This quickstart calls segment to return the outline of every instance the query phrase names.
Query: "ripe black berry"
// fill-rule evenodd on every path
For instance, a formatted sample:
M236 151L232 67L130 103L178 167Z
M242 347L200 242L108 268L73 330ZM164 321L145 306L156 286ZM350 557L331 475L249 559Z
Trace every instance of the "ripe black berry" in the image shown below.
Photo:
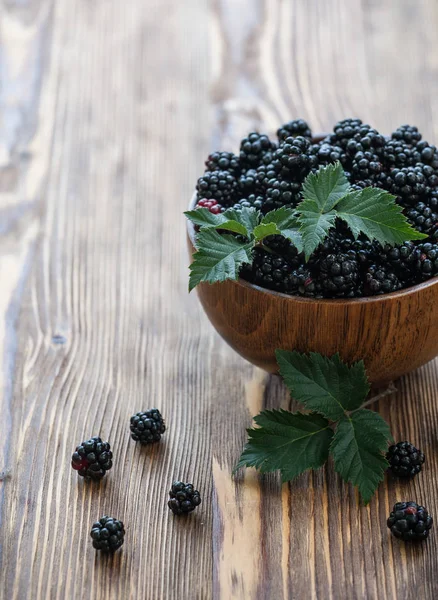
M270 159L271 153L275 146L269 139L268 136L254 132L242 139L240 147L240 163L242 168L251 169L256 167ZM263 156L268 153L268 158Z
M386 245L381 249L380 256L382 263L385 263L390 266L392 270L401 281L405 282L411 282L416 276L416 265L420 255L418 249L413 242L408 241L400 245L390 246L392 245Z
M398 127L396 131L392 133L392 139L405 142L407 144L414 146L421 140L422 136L419 132L417 127L408 125L403 125Z
M311 139L312 135L311 131L308 124L305 120L301 119L297 119L284 124L278 129L277 133L280 143L284 141L287 137L296 137L300 136L305 137Z
M390 468L393 474L399 477L412 477L420 473L423 464L425 460L424 454L409 442L405 441L390 446L387 453L387 459L390 465Z
M438 214L433 211L428 205L421 201L409 208L404 212L408 220L416 230L427 235L431 235L438 227Z
M159 442L166 429L164 421L159 410L155 408L143 412L139 412L132 416L130 420L130 424L131 436L134 441L138 441L142 444L149 444Z
M198 199L213 199L223 206L228 206L233 203L238 187L236 178L228 171L206 171L203 176L198 179L197 186L197 191Z
M240 170L239 158L231 152L214 152L208 156L208 158L205 164L208 171L228 171L235 175L239 174Z
M352 255L340 253L336 254L329 254L321 259L318 263L320 273L319 280L327 296L336 297L350 297L355 295L359 280L359 271L357 262Z
M188 484L178 481L174 481L169 492L170 499L168 502L168 506L176 516L192 512L197 506L201 504L201 498L199 493L192 484Z
M71 463L73 469L77 471L80 476L97 480L102 479L106 473L112 466L112 454L109 442L103 442L100 437L94 437L77 446L72 456Z
M387 521L387 525L394 536L404 541L421 541L427 539L433 524L433 520L425 507L419 505L413 501L396 503Z
M309 172L314 162L314 157L309 153L310 143L308 139L301 136L297 137L290 137L286 138L281 146L275 151L272 164L276 172L281 178L296 182L302 182L305 177Z
M265 197L253 194L251 194L246 197L241 199L235 204L233 208L238 211L244 208L254 208L258 210L262 210L264 206L265 202Z
M253 263L250 269L244 268L241 272L241 276L255 284L265 288L285 293L292 293L295 289L292 273L294 265L290 263L282 256L267 251L261 248L255 248Z
M382 265L371 265L366 272L364 288L365 295L377 295L389 293L399 290L401 288L401 284L395 273L392 272L388 266Z
M114 518L108 516L104 516L93 524L90 534L93 540L93 547L97 550L101 550L107 552L114 552L122 546L124 542L125 531L123 522Z
M421 200L421 197L427 192L426 181L421 169L417 167L406 167L398 169L391 169L388 180L388 188L390 192L399 197L400 203L404 206L414 205Z
M279 177L276 177L269 180L267 184L265 193L266 199L263 208L263 212L266 213L280 208L284 206L290 208L296 206L300 199L300 193L301 187L300 183L285 180Z
M426 243L418 245L419 256L416 262L416 266L415 266L417 274L420 280L426 280L437 275L438 275L438 243Z

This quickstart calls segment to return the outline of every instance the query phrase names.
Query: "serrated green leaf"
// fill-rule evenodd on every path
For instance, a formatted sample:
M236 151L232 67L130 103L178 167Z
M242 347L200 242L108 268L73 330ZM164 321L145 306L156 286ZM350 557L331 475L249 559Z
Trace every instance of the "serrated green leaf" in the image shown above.
M290 481L307 470L320 468L326 461L328 457L330 444L333 436L333 432L327 420L316 414L291 413L283 410L271 410L260 413L255 419L258 428L248 430L248 441L236 467L254 467L265 473L280 470L283 481Z
M187 218L196 225L203 227L218 227L229 220L222 214L213 214L206 208L202 207L194 210L188 211L184 213Z
M232 208L228 209L223 213L223 217L229 220L236 221L245 227L249 235L253 234L255 227L260 223L261 219L261 213L253 207L242 207L239 211Z
M365 504L369 502L383 478L388 464L384 454L391 439L389 427L379 414L365 409L361 409L342 419L338 425L330 447L330 452L334 460L335 469L346 482L350 482L357 486Z
M256 241L260 241L269 236L274 235L280 235L281 232L275 223L262 223L254 228L253 234L256 240Z
M334 227L335 223L336 215L335 211L325 214L321 213L316 202L312 200L304 200L297 206L298 217L300 224L300 232L302 236L304 252L306 260L325 239L330 229Z
M319 213L327 213L331 211L337 203L348 191L350 186L340 162L320 168L316 173L312 173L307 176L303 184L302 193L304 200L310 200L316 203Z
M197 237L197 251L194 255L190 269L189 292L201 282L214 283L224 281L228 279L237 280L240 268L243 264L252 262L252 251L254 247L254 241L247 242L243 242L233 236L226 234L221 234L213 229L201 229Z
M338 354L330 358L321 355L317 353L304 354L294 351L276 350L276 356L280 373L292 395L294 399L302 404L308 409L319 413L331 420L335 421L343 417L346 411L351 411L359 408L363 403L369 392L370 387L367 378L363 361L357 362L350 366L342 362Z
M300 224L297 218L295 211L286 207L280 207L282 208L270 212L265 215L262 220L261 224L276 223L281 235L291 241L293 245L297 248L299 252L303 252L303 243L300 231Z
M243 207L242 210L229 209L223 213L217 214L213 214L206 208L202 207L194 210L185 212L186 217L194 223L202 228L214 228L232 232L249 237L261 219L261 215L256 209L252 208Z
M360 191L352 192L343 197L336 206L336 212L339 218L345 221L356 238L362 233L370 239L374 239L382 244L399 244L405 241L423 239L427 236L415 230L408 222L394 196L383 190L370 187Z

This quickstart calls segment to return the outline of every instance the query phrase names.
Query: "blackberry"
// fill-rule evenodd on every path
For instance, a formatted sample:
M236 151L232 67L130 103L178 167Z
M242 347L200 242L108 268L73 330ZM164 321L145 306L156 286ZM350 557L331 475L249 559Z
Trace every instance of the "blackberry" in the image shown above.
M309 153L310 143L308 139L301 136L295 138L291 137L286 138L281 146L275 151L272 164L277 174L284 179L289 179L295 181L303 181L305 177L310 171L312 165L315 161L313 156Z
M381 173L383 168L378 156L374 153L370 151L360 151L355 154L352 163L352 175L354 180L362 180L367 179L372 180Z
M335 133L328 137L331 143L338 145L345 150L348 142L351 139L357 134L359 133L360 129L363 124L360 119L355 119L349 118L340 121L335 125L333 131Z
M415 164L415 168L423 175L427 189L433 190L438 187L438 169L430 165L424 164L420 162Z
M122 546L124 542L125 531L123 522L112 517L107 516L103 516L98 521L93 524L90 534L93 540L93 547L97 550L101 550L107 552L114 552Z
M382 161L387 168L400 168L410 166L414 166L419 160L419 153L407 143L394 139L387 142L383 148Z
M94 437L77 446L72 456L71 463L72 468L77 471L80 476L97 480L102 479L108 470L112 469L112 454L109 442L103 442L100 437Z
M256 193L263 188L259 185L258 171L254 169L250 169L239 177L238 182L239 194L245 197L250 194Z
M367 125L363 124L359 128L353 137L347 141L345 147L347 154L353 156L358 152L371 152L380 156L382 155L385 144L385 138L376 130Z
M268 136L254 132L242 139L240 147L240 161L242 168L250 169L259 166L263 161L264 154L271 153L275 146L269 139Z
M313 277L311 270L306 265L302 265L292 272L292 287L297 290L297 293L301 296L311 298L323 298L323 291L321 283Z
M425 243L418 246L419 256L415 266L418 278L423 281L438 275L438 243Z
M130 423L131 436L133 440L142 444L151 444L160 441L161 435L165 433L166 429L164 421L159 410L155 408L149 410L136 413L135 415L131 416Z
M197 208L206 208L213 214L218 214L223 213L225 209L215 200L202 199L197 202L196 207Z
M425 458L424 454L409 442L405 441L406 442L400 442L389 447L386 457L390 465L390 468L393 474L399 477L413 477L421 472Z
M400 289L401 285L400 281L396 275L386 266L382 265L371 265L367 270L365 278L365 294L370 296L373 295L377 295L391 293Z
M390 192L399 197L399 202L404 206L415 205L427 191L425 178L420 168L416 167L407 167L399 169L391 169L388 180L388 187Z
M286 259L288 263L291 267L296 268L299 266L302 259L302 255L300 255L296 247L287 239L280 235L272 235L267 237L263 240L263 244L271 250L276 254L281 256Z
M266 199L262 196L258 196L254 194L250 194L245 198L240 199L238 203L235 204L233 208L236 210L241 210L243 207L248 208L254 208L258 210L262 210Z
M309 150L310 154L315 157L315 166L323 166L334 163L338 161L344 166L347 166L348 160L344 150L339 146L333 145L327 142L323 142L312 145Z
M420 141L422 137L419 132L417 127L408 125L402 125L396 129L396 131L392 133L391 137L395 140L401 141L407 144L414 146Z
M426 141L421 141L417 143L416 148L420 155L419 161L425 165L429 165L435 168L438 168L438 154L436 146L430 144Z
M300 197L301 185L297 182L291 182L278 178L273 178L267 183L266 192L266 200L263 208L263 212L266 213L284 206L293 207L297 205L301 199Z
M392 246L388 244L381 249L380 256L381 262L389 265L400 281L405 283L412 282L415 277L415 267L419 257L419 251L413 242L407 241L400 245Z
M176 516L192 512L197 506L201 504L201 498L199 493L192 484L188 484L178 481L174 481L169 492L170 499L168 502L168 506Z
M234 154L230 152L214 152L208 156L208 158L205 164L207 171L228 171L234 175L238 175L240 171L240 167L239 158Z
M406 210L405 214L408 220L414 228L418 230L418 231L427 235L431 235L438 227L438 214L434 212L429 206L423 202L418 202L415 206Z
M354 297L359 281L359 271L357 261L350 255L339 253L336 254L329 254L321 259L318 263L320 273L319 279L326 296L335 297Z
M413 501L396 503L387 521L387 525L394 536L404 541L419 541L427 539L433 524L433 520L425 507L419 505Z
M311 139L312 135L310 128L308 124L305 120L301 119L297 119L284 124L278 129L277 134L280 143L285 140L289 137L296 137L300 136Z
M235 177L230 172L225 170L225 171L206 171L203 176L198 179L197 186L197 191L198 199L213 199L223 206L229 206L232 202L236 194L238 185Z
M252 266L250 270L241 270L241 276L255 284L265 288L284 293L292 293L295 289L294 281L292 276L293 266L283 257L267 251L261 248L256 248L254 252L254 257Z
M264 164L259 166L256 171L257 174L256 179L256 188L259 193L265 192L267 188L270 181L277 178L277 174L271 162L270 164L264 165Z

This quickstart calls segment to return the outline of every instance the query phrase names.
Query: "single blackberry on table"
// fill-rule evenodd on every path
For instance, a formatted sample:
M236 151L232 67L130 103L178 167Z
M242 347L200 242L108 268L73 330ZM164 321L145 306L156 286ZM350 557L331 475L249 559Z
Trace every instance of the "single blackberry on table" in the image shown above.
M239 159L234 153L228 152L221 152L217 151L209 155L207 161L205 162L206 170L209 171L228 171L237 176L240 172L240 166Z
M413 281L416 275L416 264L419 258L419 251L416 245L411 240L399 245L392 246L388 244L381 248L380 253L380 259L383 264L389 265L400 281L405 283Z
M225 211L224 207L219 204L216 200L212 199L201 199L196 203L196 208L206 208L213 214L219 214Z
M392 133L391 138L395 140L401 141L407 144L414 146L420 141L422 137L418 130L417 126L406 125L402 125L396 129L396 131Z
M240 147L240 163L243 168L251 169L257 167L263 162L264 155L269 152L268 157L270 157L270 153L275 149L275 145L270 140L267 135L265 135L254 132L242 139Z
M393 474L399 477L413 477L421 472L425 457L423 453L410 443L405 441L390 446L386 456Z
M107 552L114 552L122 546L124 542L125 531L123 522L112 517L107 516L103 516L98 521L93 524L90 534L93 540L93 547L97 550L101 550Z
M382 157L382 161L386 168L400 168L409 166L413 166L419 161L420 157L419 152L414 148L405 142L394 139L387 142L383 148Z
M300 199L301 184L297 182L292 182L278 178L272 178L267 184L265 196L265 202L263 208L263 212L266 213L284 206L291 208L296 206L299 203Z
M262 210L265 203L265 198L262 196L251 194L246 197L241 199L232 207L236 210L242 210L242 208L254 208L258 210Z
M420 244L418 247L419 256L416 262L415 268L418 278L423 281L429 279L438 275L438 243L431 243Z
M291 121L284 124L278 129L277 134L280 143L285 140L289 137L296 137L301 136L310 139L312 138L312 134L310 128L308 124L305 120L301 119L297 119Z
M80 476L97 480L102 479L108 470L112 469L112 454L109 442L103 442L101 438L96 436L84 442L78 446L72 456L71 463L72 468L77 471Z
M295 289L294 281L292 277L293 265L285 258L276 254L269 252L262 248L256 248L254 252L253 264L249 270L242 268L241 276L255 284L265 288L284 293L293 293Z
M364 286L365 295L369 296L391 293L402 288L401 283L397 276L393 273L387 265L371 265L366 272Z
M326 295L332 297L354 297L359 283L359 270L357 260L351 255L340 253L335 254L328 254L318 261L319 273L319 280Z
M431 235L438 227L438 214L434 212L428 205L423 202L419 202L414 206L406 209L405 214L407 219L416 230L427 235Z
M382 172L383 168L378 156L370 151L359 151L354 156L352 163L352 168L351 168L353 179L359 181L368 179L372 181L377 176Z
M176 516L192 512L195 508L201 504L201 497L198 491L194 489L193 485L178 481L174 481L169 493L170 499L168 502L168 506Z
M412 501L407 502L399 502L395 504L391 513L387 521L387 525L393 535L398 538L404 541L421 541L427 539L433 524L433 520L426 508Z
M295 138L291 137L286 138L281 146L275 151L272 164L277 174L284 179L296 181L303 181L305 177L310 171L312 166L315 162L314 156L309 153L310 143L308 139L301 136Z
M388 181L388 188L391 193L399 197L399 202L404 206L414 205L421 200L422 197L427 191L425 178L420 168L416 167L406 167L399 169L392 169L389 174Z
M159 410L155 408L139 412L132 416L131 415L130 424L131 436L133 440L142 444L151 444L160 441L161 435L165 433L166 429L164 421Z
M197 191L198 199L211 199L215 200L221 205L226 207L233 203L238 187L236 178L228 171L207 171L198 180L196 189Z

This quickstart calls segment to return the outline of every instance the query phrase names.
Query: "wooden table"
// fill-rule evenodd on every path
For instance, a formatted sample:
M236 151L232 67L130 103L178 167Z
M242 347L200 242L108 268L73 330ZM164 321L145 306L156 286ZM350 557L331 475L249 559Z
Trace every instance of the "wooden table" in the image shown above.
M385 133L405 122L416 123L430 141L438 141L438 4L433 0L238 0L164 0L92 1L10 0L3 4L1 41L0 252L0 471L4 471L0 485L1 598L6 600L39 599L308 599L430 599L438 597L438 531L422 546L403 545L391 539L385 524L390 505L403 498L424 502L438 517L438 361L397 382L398 393L379 402L378 410L390 422L395 438L415 441L428 455L423 475L406 485L388 478L367 508L360 506L352 488L342 483L331 467L282 487L276 475L261 477L249 470L233 481L231 472L245 441L245 429L261 407L290 406L282 384L242 360L221 341L201 311L195 294L188 296L184 211L209 149L236 149L240 137L254 128L270 132L283 120L300 116L309 120L315 131L327 130L342 117L359 116ZM101 484L91 485L78 478L68 465L75 444L96 433L109 440L115 452L114 468ZM129 438L129 416L152 405L161 408L169 427L163 442L150 450L137 447ZM99 557L91 547L89 532L93 519L107 513L122 519L127 527L126 544L113 558ZM202 508L186 520L173 518L166 507L166 494L173 478L194 481L203 494Z

